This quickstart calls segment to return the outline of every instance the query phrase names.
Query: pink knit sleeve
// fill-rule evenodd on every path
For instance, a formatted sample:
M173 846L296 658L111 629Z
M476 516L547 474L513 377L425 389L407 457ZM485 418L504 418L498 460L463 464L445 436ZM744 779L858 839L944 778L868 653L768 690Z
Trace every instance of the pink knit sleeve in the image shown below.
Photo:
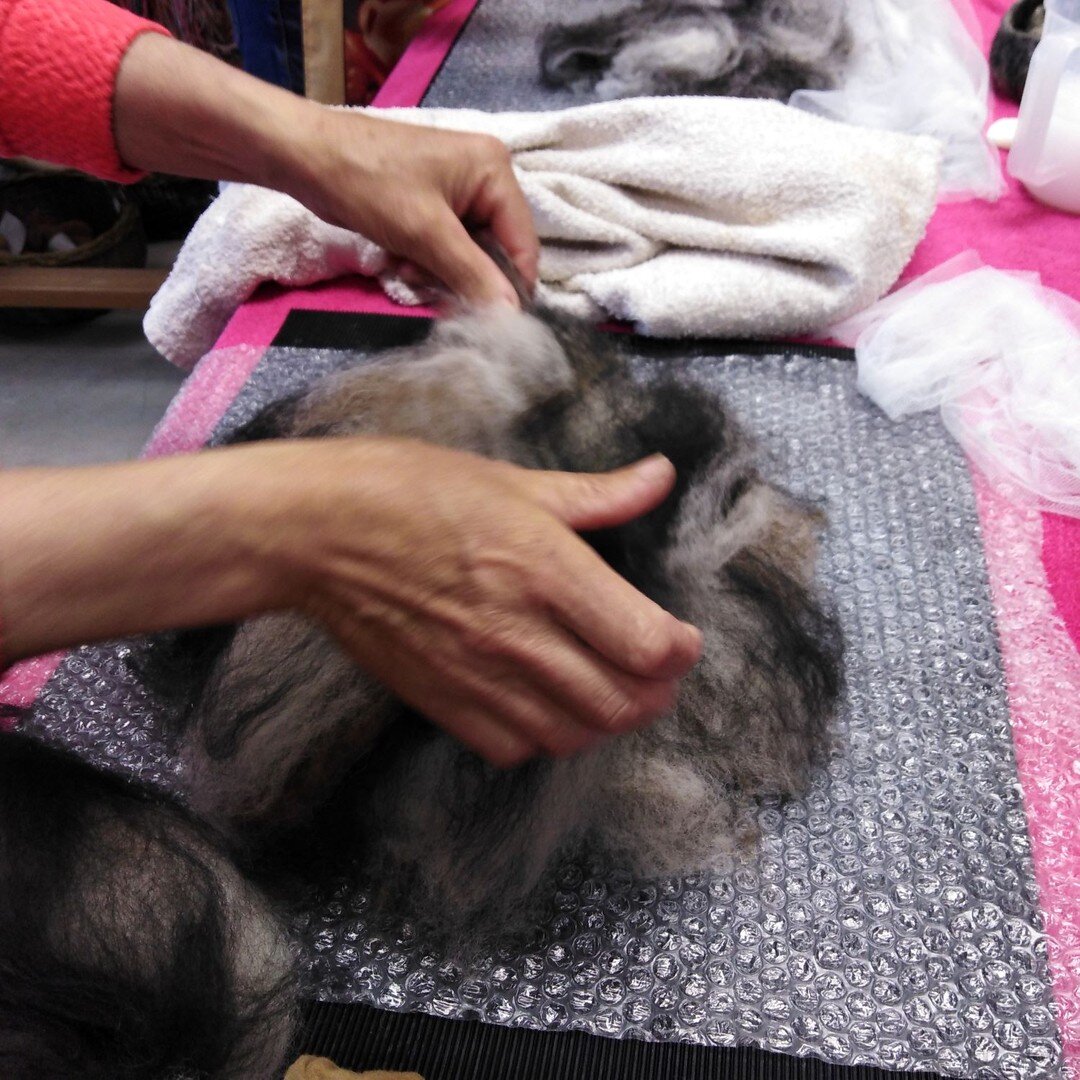
M132 181L144 174L123 164L116 149L112 119L114 87L121 60L134 38L146 30L167 33L161 26L138 17L104 0L0 0L0 157L25 156L66 165L112 180Z

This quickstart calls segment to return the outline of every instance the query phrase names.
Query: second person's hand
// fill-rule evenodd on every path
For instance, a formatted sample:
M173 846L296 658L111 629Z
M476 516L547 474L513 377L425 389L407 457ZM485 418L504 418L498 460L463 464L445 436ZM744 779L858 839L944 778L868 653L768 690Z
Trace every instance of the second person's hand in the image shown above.
M680 679L700 657L701 634L654 604L603 562L574 531L611 527L636 518L662 501L675 479L671 463L659 457L604 475L539 472L409 440L360 438L296 443L261 449L264 471L277 454L279 475L302 477L273 520L264 524L288 593L284 600L318 618L361 665L412 706L496 764L512 766L538 753L565 757L602 739L649 723L673 707ZM274 505L269 491L260 506Z

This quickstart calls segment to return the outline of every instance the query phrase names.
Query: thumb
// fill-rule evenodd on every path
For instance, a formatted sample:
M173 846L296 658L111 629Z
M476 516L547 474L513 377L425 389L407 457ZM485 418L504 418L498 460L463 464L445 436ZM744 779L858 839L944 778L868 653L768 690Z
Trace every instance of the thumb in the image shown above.
M547 472L533 474L537 485L533 492L536 502L577 532L616 526L639 517L658 506L672 490L676 476L674 466L666 457L657 454L632 465L606 473L599 474Z
M474 304L508 303L517 308L520 304L513 286L491 258L478 246L463 224L446 206L434 226L427 234L423 249L401 253L434 275L455 295Z

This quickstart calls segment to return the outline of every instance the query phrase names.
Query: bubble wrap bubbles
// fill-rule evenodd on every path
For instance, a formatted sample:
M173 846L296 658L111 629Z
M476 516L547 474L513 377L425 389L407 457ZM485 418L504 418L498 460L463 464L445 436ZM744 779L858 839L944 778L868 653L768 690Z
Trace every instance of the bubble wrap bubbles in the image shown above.
M819 575L842 618L848 641L848 684L832 755L804 797L760 804L761 843L720 868L681 880L633 881L611 868L569 864L559 870L548 923L524 952L508 949L468 967L453 964L404 926L375 926L363 891L344 883L329 896L304 898L293 919L313 990L321 997L537 1028L581 1030L614 1036L730 1045L743 1042L843 1063L1004 1078L1065 1076L1051 990L974 498L963 459L937 417L921 416L895 426L856 394L852 364L820 357L698 355L666 362L723 395L760 442L766 473L825 506L831 519ZM167 784L176 782L154 709L125 663L124 648L84 649L64 662L42 696L34 722L39 729L84 749L95 760ZM271 350L224 421L226 429L248 418L255 409L347 359L341 353Z
M996 484L1019 489L1025 499L1045 510L1080 518L1080 304L1064 294L1042 287L1036 274L1004 272L982 265L976 253L968 250L832 328L835 339L855 345L859 388L893 419L924 409L941 407L944 423L969 455Z

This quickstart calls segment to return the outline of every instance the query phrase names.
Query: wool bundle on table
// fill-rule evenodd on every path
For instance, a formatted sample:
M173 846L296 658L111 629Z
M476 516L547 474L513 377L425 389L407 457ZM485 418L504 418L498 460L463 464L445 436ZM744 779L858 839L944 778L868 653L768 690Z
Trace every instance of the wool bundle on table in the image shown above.
M852 44L843 0L651 0L605 11L590 19L548 25L540 40L540 72L545 83L590 92L600 99L661 95L708 94L768 98L785 101L799 89L833 89L845 74Z
M665 452L680 471L677 489L664 505L637 522L591 535L594 547L639 589L705 633L705 657L685 681L675 712L651 729L615 739L593 754L564 761L539 761L508 772L487 765L398 702L350 661L319 628L297 615L269 615L208 639L196 633L157 647L165 684L176 690L176 658L197 654L199 663L179 665L192 676L185 740L196 810L276 865L283 845L336 869L355 858L387 911L406 912L450 942L486 940L512 926L527 928L537 886L557 857L586 846L647 877L706 867L740 840L740 812L754 795L799 791L822 745L839 682L839 631L813 597L813 571L821 514L761 479L746 440L715 400L670 376L646 385L631 379L617 352L582 325L549 315L500 312L471 314L437 325L427 341L329 378L253 419L238 438L337 436L366 433L415 437L532 467L579 471L607 471L653 452Z

